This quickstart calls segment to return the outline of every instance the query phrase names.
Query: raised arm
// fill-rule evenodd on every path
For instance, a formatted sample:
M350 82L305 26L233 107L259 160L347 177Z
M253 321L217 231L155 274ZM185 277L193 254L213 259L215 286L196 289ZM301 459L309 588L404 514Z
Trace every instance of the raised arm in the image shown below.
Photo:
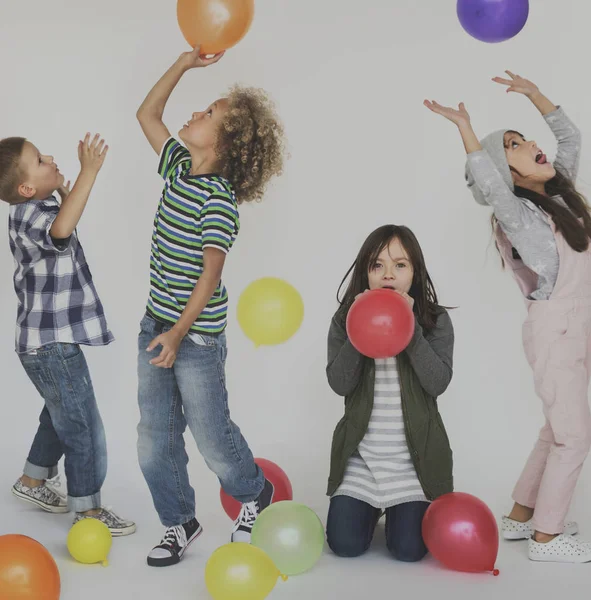
M51 237L58 240L64 240L70 237L78 225L99 172L107 155L108 148L98 134L90 142L90 134L87 133L84 140L79 142L78 153L81 166L81 171L71 191L65 195L61 190L62 202L59 212L52 225L50 231Z
M423 104L433 112L442 116L457 126L467 154L467 173L468 185L479 202L490 205L505 231L516 230L520 229L532 219L530 212L508 186L489 155L482 147L472 127L470 116L462 102L457 109L443 106L434 101L425 100Z
M507 92L519 93L527 97L539 111L552 131L558 143L556 158L554 162L554 166L573 181L577 178L581 146L581 133L575 124L571 121L562 108L556 105L545 96L534 83L509 71L505 71L510 79L498 77L492 79L497 83L507 86Z
M200 57L198 45L193 51L182 54L160 79L147 95L137 112L137 118L147 139L156 153L160 154L164 144L171 136L170 132L162 120L165 107L173 91L186 71L195 68L204 67L218 62L224 54L218 54L209 59Z

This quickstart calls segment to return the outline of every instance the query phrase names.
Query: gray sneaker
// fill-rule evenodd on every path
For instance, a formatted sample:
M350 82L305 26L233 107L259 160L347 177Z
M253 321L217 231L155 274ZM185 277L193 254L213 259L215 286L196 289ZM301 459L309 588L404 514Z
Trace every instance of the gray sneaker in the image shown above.
M116 515L112 510L105 508L101 508L101 512L96 515L86 515L77 513L73 523L74 525L80 521L87 518L96 519L107 525L113 537L119 537L133 534L136 530L136 524L131 521L125 520Z
M59 476L53 480L48 480L41 485L33 488L24 485L19 478L12 488L12 494L19 499L33 504L47 512L56 514L69 512L66 499L57 489L61 484Z

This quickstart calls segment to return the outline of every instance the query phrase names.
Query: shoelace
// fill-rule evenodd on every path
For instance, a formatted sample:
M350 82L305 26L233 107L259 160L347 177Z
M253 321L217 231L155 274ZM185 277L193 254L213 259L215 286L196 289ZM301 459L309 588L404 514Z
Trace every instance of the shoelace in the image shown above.
M66 499L66 495L61 491L62 483L61 477L58 473L58 475L52 479L45 481L45 487L59 497L64 500Z
M108 522L108 525L111 526L125 525L126 522L115 513L110 506L100 507L101 512L96 515L92 518L96 518L104 522ZM84 517L86 518L90 518L92 517Z
M165 546L174 546L175 544L181 547L186 546L187 540L186 533L184 528L181 524L180 526L169 527L166 531L164 536L161 541L160 545Z
M256 502L243 503L239 516L235 522L234 528L234 532L236 531L243 525L251 529L258 515L258 508Z
M105 515L108 520L112 523L119 525L125 525L126 521L116 514L110 506L101 507L102 514Z

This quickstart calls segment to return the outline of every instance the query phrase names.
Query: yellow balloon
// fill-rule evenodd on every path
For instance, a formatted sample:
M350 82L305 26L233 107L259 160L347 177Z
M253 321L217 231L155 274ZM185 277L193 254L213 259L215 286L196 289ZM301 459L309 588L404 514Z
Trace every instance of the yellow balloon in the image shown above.
M84 518L73 525L68 535L67 542L68 549L72 557L79 562L86 564L102 563L104 567L108 565L107 559L112 543L112 536L108 527L99 520L91 518Z
M205 572L205 581L208 590L214 600L264 600L276 585L277 579L281 576L285 581L287 577L281 575L274 563L264 551L254 546L244 543L231 543L218 548L211 556L206 565Z
M276 345L285 342L295 334L303 321L304 311L304 304L301 296L295 288L283 280L276 278L268 277L259 279L251 283L243 292L238 302L237 311L238 320L244 332L257 346L266 345Z

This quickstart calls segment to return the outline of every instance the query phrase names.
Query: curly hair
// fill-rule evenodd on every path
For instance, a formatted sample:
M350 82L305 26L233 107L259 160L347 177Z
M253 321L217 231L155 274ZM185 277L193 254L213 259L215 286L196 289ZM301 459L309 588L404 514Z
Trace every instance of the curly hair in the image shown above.
M237 86L232 87L227 97L229 104L218 133L216 148L216 152L219 157L219 173L230 181L234 188L238 203L262 200L267 185L271 178L282 174L284 157L284 128L278 116L274 105L263 89Z

